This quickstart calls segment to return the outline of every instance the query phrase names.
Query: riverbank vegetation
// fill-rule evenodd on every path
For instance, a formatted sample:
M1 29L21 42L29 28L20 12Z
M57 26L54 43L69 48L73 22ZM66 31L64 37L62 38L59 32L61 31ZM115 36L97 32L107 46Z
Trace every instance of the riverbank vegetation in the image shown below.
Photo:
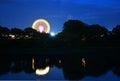
M53 37L48 33L40 33L30 27L26 28L23 30L18 28L14 28L10 29L7 27L0 26L0 48L6 49L6 48L10 49L15 48L60 48L83 47L120 47L120 25L118 25L111 30L113 31L109 31L106 27L101 26L97 24L91 25L89 25L81 21L77 20L70 20L64 23L62 31L58 33Z

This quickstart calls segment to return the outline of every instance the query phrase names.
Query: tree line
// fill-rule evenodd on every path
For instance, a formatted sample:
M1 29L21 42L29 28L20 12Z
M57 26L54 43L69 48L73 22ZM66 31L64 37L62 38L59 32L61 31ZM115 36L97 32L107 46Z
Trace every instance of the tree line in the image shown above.
M57 34L56 35L55 37L51 37L49 33L40 33L30 27L26 28L23 30L19 28L15 28L9 29L6 27L4 27L0 26L0 40L4 46L3 42L7 41L12 41L12 44L18 45L18 48L20 44L21 46L21 47L26 45L26 47L30 47L31 44L31 46L40 47L38 46L45 47L73 47L90 46L120 46L120 42L119 44L120 38L120 25L118 25L111 30L113 31L110 31L106 28L97 24L89 25L79 20L68 20L68 21L64 23L62 31ZM6 45L7 47L11 42ZM14 43L18 42L17 43L17 44Z

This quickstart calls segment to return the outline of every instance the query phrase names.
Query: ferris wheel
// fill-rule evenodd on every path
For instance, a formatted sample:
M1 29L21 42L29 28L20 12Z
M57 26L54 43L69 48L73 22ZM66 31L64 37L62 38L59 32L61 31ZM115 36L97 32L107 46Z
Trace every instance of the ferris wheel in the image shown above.
M32 26L32 28L36 30L41 33L49 33L50 31L50 25L48 21L44 19L38 19L36 20L35 20Z

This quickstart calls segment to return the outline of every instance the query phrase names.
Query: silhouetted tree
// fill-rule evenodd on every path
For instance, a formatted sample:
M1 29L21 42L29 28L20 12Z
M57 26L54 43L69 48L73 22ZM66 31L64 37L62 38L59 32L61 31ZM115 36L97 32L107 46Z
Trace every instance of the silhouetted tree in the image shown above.
M112 32L110 33L112 33L110 38L111 42L110 42L112 46L120 46L120 41L119 43L120 39L120 25L118 25L114 28L113 28Z
M63 38L63 34L64 33L60 32L59 33L58 32L52 41L54 43L50 43L53 45L51 46L58 47L66 47L66 42Z
M106 28L96 24L97 25L93 25L89 26L88 32L86 33L87 35L88 40L96 40L97 39L98 40L106 38L109 34L109 32Z
M85 33L85 37L87 42L86 43L87 46L91 46L92 44L92 46L97 45L97 46L102 45L102 46L106 44L109 34L109 32L106 28L96 24L97 25L93 25L89 26L87 32Z
M4 27L0 26L0 38L7 38L9 34L10 30L6 27Z
M25 28L24 31L24 37L27 38L38 39L40 34L40 33L36 31L37 30L30 28L32 27L27 27L29 28Z
M84 37L84 35L87 29L88 25L78 20L70 20L66 22L65 22L63 27L62 34L65 41L69 42L69 44L72 43L74 45L78 45Z
M115 38L120 39L120 25L117 25L114 29L113 27L112 33L114 37L115 35Z
M18 28L12 28L10 33L14 35L15 35L15 39L19 39L23 37L23 30L22 30Z

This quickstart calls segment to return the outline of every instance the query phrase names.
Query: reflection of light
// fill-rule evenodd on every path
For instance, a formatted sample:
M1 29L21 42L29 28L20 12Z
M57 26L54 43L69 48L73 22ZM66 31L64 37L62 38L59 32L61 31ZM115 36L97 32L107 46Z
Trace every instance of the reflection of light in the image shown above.
M103 35L101 35L99 36L104 37L104 34L101 34Z
M44 75L48 73L50 68L48 65L47 68L46 66L43 70L42 68L36 69L36 75Z
M61 60L59 60L59 64L61 64Z
M49 61L49 59L47 58L45 60L47 64Z
M32 59L32 68L34 71L36 69L36 76L37 75L44 75L48 73L50 68L51 67L47 66L44 68L37 68L37 70L34 65L35 63L35 61L33 57ZM47 63L49 60L50 59L46 59Z
M15 63L13 61L11 64L11 67L14 67Z
M32 58L32 69L34 70L35 69L34 64L34 58Z
M51 36L55 36L55 33L53 32L50 33Z
M82 66L85 67L86 67L86 63L85 58L82 58Z
M86 37L84 37L80 40L85 41L86 39Z

